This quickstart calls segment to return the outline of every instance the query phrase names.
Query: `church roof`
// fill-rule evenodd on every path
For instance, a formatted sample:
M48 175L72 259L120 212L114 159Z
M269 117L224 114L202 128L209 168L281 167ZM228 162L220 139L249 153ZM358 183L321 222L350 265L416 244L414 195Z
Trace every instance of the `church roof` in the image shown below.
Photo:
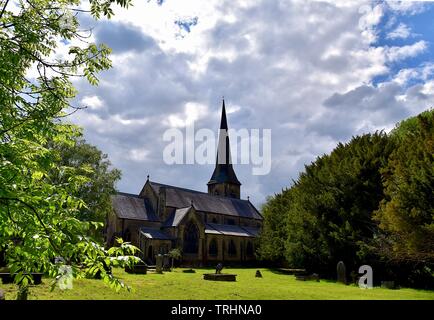
M135 220L160 221L154 213L151 208L146 199L140 198L136 195L124 193L120 193L111 196L113 208L119 218Z
M222 224L206 223L205 233L210 234L217 234L233 236L250 237L256 237L259 232L259 229L251 228L253 232L253 233L249 232L245 227L243 227L236 225L224 225Z
M150 239L167 240L172 240L172 238L166 234L161 231L157 229L147 228L140 228L140 233L145 236L145 237Z
M191 207L192 206L184 208L177 209L171 214L164 224L164 227L175 227L179 225L179 224L182 220L187 214L190 211Z
M165 205L170 207L179 208L186 208L193 204L194 208L199 211L214 213L247 218L258 219L262 220L262 217L253 205L247 200L233 198L215 195L211 195L207 193L197 191L149 181L151 186L157 195L163 187L165 191L166 201Z

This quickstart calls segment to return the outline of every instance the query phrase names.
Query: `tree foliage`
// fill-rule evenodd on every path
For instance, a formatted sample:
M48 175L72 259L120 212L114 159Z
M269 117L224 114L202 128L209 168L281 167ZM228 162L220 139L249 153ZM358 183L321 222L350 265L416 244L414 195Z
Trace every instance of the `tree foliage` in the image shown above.
M112 66L108 56L110 49L105 46L86 42L88 34L79 30L77 14L89 14L79 6L80 0L28 0L12 1L4 0L0 5L0 245L5 254L6 262L12 273L18 273L14 280L25 286L32 278L26 273L34 271L45 271L55 278L59 273L60 265L55 263L55 257L61 256L66 263L72 266L76 277L100 272L104 280L118 289L123 284L108 272L110 265L135 260L131 255L136 249L128 244L121 245L116 252L104 250L89 234L88 230L96 224L92 221L82 221L82 214L90 206L80 196L90 181L92 169L83 164L77 166L62 161L61 149L49 147L51 143L73 147L79 135L78 128L60 121L74 107L69 103L76 93L70 77L84 77L92 84L97 84L97 73ZM111 4L129 6L130 0L90 0L90 13L96 18L112 15ZM60 40L67 44L68 52L67 56L57 56L56 51Z
M307 166L290 188L268 199L262 210L265 219L260 241L259 254L264 259L280 260L283 251L285 259L291 266L300 267L319 272L324 276L334 276L337 262L343 260L350 270L357 270L358 266L365 264L375 265L377 270L389 274L386 269L392 269L401 274L401 279L405 279L416 273L433 278L432 269L434 258L434 205L433 189L434 185L433 140L434 134L433 110L429 110L416 117L403 121L388 135L382 132L355 137L346 144L339 143L331 153L320 157Z
M78 218L83 221L93 221L104 222L106 217L107 213L112 211L110 196L116 192L115 187L116 182L121 179L121 174L120 170L111 167L111 163L108 159L107 154L104 154L96 147L87 143L81 136L75 138L73 144L67 143L55 143L50 146L58 151L60 156L60 160L56 165L71 167L75 168L77 173L87 178L87 182L81 185L77 191L76 196L87 205L79 210ZM66 181L64 176L55 176L56 171L51 178L56 185L64 183Z
M259 240L260 245L258 251L259 256L266 260L278 262L284 261L285 252L286 224L288 209L291 203L290 199L290 192L283 192L268 198L266 203L263 206L261 211L264 218L264 221Z
M385 197L382 201L379 209L375 213L375 219L380 222L381 229L385 232L383 235L385 240L380 248L384 254L393 259L402 260L408 259L417 261L426 260L434 262L434 111L430 111L404 122L394 130L392 137L398 140L397 147L392 153L389 160L389 165L382 172L384 177Z

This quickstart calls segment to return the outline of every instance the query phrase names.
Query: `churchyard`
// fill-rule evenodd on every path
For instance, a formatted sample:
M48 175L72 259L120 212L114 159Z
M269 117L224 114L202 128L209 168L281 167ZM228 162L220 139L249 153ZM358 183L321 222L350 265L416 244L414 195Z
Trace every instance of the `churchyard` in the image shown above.
M30 287L29 299L74 299L96 300L105 299L144 299L148 300L157 299L214 299L218 300L239 299L265 299L288 300L311 299L337 299L341 300L350 299L364 300L391 299L419 299L434 300L434 291L421 290L404 288L394 290L377 287L370 289L361 289L357 286L340 284L330 280L310 281L298 281L294 275L284 274L272 269L259 269L263 278L255 277L257 269L251 268L224 268L223 273L237 274L236 282L212 281L203 280L203 274L213 272L215 269L198 268L191 272L183 272L187 270L179 268L171 272L139 274L129 274L120 269L114 269L114 274L120 278L127 284L132 287L132 291L122 290L117 292L109 288L102 280L88 279L74 280L72 290L61 290L57 285L54 290L50 291L51 279L44 277L40 285ZM15 299L17 286L12 284L0 284L0 289L5 291L6 299Z

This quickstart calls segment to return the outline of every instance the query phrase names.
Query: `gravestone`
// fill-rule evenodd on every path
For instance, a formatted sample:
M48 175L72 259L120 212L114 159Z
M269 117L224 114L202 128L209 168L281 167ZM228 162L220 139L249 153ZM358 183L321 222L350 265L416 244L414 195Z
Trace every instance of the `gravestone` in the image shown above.
M161 274L163 273L163 269L162 271L163 265L163 256L160 254L159 253L156 257L156 273Z
M394 289L396 288L395 283L394 281L381 281L381 288Z
M5 300L5 296L4 291L0 289L0 301Z
M262 278L262 274L261 274L260 270L257 270L255 276L255 277Z
M343 261L339 261L337 265L337 282L340 283L347 284L346 273L346 269L345 265Z
M216 272L214 273L218 274L221 274L222 268L223 270L223 266L222 263L218 263L220 264L217 264L216 268Z
M171 271L170 258L168 254L164 254L163 257L163 271Z

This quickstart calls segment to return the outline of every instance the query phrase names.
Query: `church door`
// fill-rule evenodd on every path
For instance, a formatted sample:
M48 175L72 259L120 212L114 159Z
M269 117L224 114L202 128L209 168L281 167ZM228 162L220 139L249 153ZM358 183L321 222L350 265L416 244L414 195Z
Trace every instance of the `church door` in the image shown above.
M184 231L184 235L183 252L189 254L196 254L198 253L199 243L199 231L195 223L190 222L186 227Z

